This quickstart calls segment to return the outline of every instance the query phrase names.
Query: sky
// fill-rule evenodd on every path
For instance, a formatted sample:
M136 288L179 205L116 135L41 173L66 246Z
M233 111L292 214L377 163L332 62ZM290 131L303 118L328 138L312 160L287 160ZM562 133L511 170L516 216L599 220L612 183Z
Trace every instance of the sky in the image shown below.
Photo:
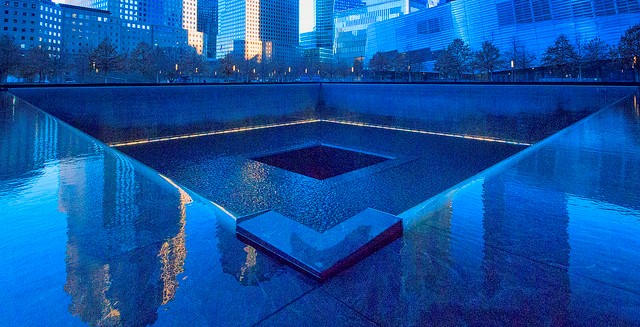
M300 0L299 15L299 29L300 33L311 31L313 30L314 26L313 8L313 4L314 0Z

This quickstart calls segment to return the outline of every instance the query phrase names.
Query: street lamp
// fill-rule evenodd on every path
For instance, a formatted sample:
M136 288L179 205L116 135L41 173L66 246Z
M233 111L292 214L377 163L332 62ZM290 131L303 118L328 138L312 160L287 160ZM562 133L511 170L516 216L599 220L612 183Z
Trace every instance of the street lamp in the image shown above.
M510 64L511 68L511 79L513 83L515 79L515 74L514 70L515 64L514 60L511 60Z

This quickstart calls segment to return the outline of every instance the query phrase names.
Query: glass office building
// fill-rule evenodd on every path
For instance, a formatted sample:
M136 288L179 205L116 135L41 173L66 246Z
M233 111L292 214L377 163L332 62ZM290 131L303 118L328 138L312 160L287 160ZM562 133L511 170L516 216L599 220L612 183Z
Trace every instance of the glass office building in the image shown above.
M105 38L109 38L113 43L118 44L121 36L120 31L120 25L117 19L113 18L110 12L102 10L88 8L63 4L58 5L63 12L62 27L62 44L61 51L68 56L88 56Z
M124 52L129 52L135 49L140 42L152 43L152 35L150 23L149 0L64 0L58 2L66 4L96 9L110 12L112 16L120 21L121 25L121 35L118 45L118 50Z
M584 44L597 37L609 44L616 45L626 29L640 22L640 4L638 0L459 0L390 20L374 23L368 27L365 51L366 61L370 60L375 53L393 51L406 52L420 50L428 52L436 52L442 50L455 38L460 38L470 45L472 50L479 50L483 41L491 41L502 51L508 51L517 45L541 58L545 50L562 34L566 35L573 44ZM426 64L423 68L428 71L432 69L432 65Z
M216 0L199 0L197 4L197 30L202 32L206 40L206 46L202 54L207 58L215 58L216 48L216 38L218 26L217 6L219 2Z
M290 63L298 56L299 50L298 44L299 40L299 24L298 20L299 6L298 0L219 0L218 5L218 31L216 56L223 59L228 53L238 58L263 60L280 59Z
M121 22L122 30L118 49L127 52L133 51L140 42L145 42L156 46L167 47L180 47L188 45L193 47L202 54L207 42L203 33L198 31L197 24L197 0L64 0L59 2L72 5L108 11Z
M363 6L341 12L337 12L334 16L334 33L333 52L336 60L351 63L355 60L361 60L365 55L365 49L367 38L367 30L368 26L376 22L397 18L413 10L410 9L410 2L406 0L370 0Z
M0 11L0 18L2 21L2 30L0 30L0 35L6 35L11 38L23 51L36 47L42 47L49 52L51 56L55 57L59 56L61 50L62 16L62 10L50 1L28 0L14 0L12 1L2 1L2 11Z

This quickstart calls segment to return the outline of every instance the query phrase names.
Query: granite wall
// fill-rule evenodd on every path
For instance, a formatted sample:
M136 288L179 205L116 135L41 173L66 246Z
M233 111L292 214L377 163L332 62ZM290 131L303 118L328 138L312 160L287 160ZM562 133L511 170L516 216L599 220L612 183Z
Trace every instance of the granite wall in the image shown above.
M455 134L483 136L522 142L536 142L596 111L636 91L636 86L574 85L492 85L470 84L422 84L310 83L303 84L158 85L142 86L96 86L11 88L11 92L80 129L106 142L120 142L240 127L286 122L312 118L318 118L367 123Z

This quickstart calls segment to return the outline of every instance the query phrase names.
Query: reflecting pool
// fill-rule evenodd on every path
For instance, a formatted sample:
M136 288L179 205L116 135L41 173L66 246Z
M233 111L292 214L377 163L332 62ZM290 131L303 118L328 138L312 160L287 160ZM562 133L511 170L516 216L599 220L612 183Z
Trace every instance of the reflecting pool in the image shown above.
M526 147L517 145L365 127L326 122L314 122L288 126L170 141L148 143L117 148L211 200L238 216L242 216L265 210L274 210L321 232L366 209L371 208L396 215L403 212ZM259 158L270 157L297 149L311 148L319 144L367 153L371 156L388 159L330 178L321 180L262 162ZM336 166L348 167L354 165L356 158L345 156L334 156L329 159L342 161L337 163L325 162L325 168ZM293 164L303 165L304 161L299 160Z
M0 254L0 313L4 324L15 326L76 326L95 325L134 326L294 326L397 326L436 325L459 326L513 325L640 326L640 191L640 107L635 94L530 147L514 146L507 152L501 143L454 139L437 142L431 136L321 122L212 137L123 148L145 162L156 157L152 169L12 96L2 92L0 111ZM349 199L346 211L380 205L404 219L404 236L324 283L316 282L236 239L234 218L227 211L238 213L259 211L259 203L302 203L325 194L328 200ZM249 160L256 157L318 143L325 143L395 158L321 181ZM466 172L464 176L437 165L434 157ZM297 187L278 199L278 182ZM263 191L250 200L253 187ZM206 179L192 177L205 170ZM425 181L443 183L436 188ZM446 153L455 146L456 156Z

